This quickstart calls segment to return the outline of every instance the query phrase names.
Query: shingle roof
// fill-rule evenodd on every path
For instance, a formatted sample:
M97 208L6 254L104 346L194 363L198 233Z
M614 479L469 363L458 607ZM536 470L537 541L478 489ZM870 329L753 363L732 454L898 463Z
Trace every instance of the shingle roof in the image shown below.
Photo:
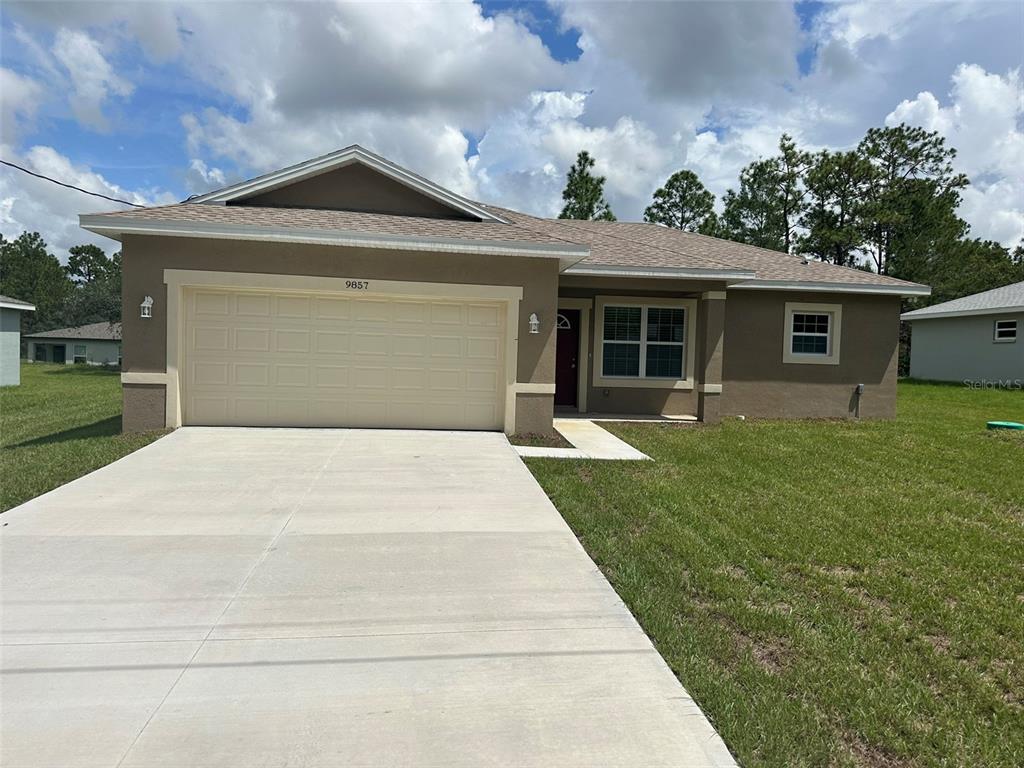
M757 281L804 282L856 286L890 286L895 289L920 287L916 284L858 269L842 267L766 249L648 223L542 219L499 208L502 215L518 224L551 234L586 241L592 253L577 266L595 265L649 267L689 267L693 266L750 271Z
M454 219L446 219L327 209L282 208L185 202L171 205L137 209L88 216L89 222L108 220L115 222L164 222L182 224L204 224L301 230L346 231L414 238L450 238L497 243L517 243L566 248L572 248L578 244L559 237L544 234L512 224Z
M31 334L23 337L27 339L69 339L121 341L121 323L100 322L76 327L59 329Z
M36 307L29 302L24 301L1 295L0 296L0 307L26 311L33 311Z
M472 221L335 210L265 207L187 202L179 204L81 217L83 227L118 238L124 230L205 237L215 230L216 236L365 245L376 247L435 249L503 254L558 255L566 272L599 271L660 276L701 276L732 280L735 287L793 288L795 283L801 290L886 292L901 294L927 294L928 287L869 272L838 266L734 242L645 223L543 219L496 206L472 203L508 221Z
M1008 312L1024 312L1024 281L1022 281L905 313L901 317L906 320L920 320L963 315L997 314Z

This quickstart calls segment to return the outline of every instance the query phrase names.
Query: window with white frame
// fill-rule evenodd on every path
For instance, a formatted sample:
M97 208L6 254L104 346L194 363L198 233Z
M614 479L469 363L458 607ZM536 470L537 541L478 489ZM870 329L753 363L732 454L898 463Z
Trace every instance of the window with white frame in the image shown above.
M994 320L993 340L996 342L1015 342L1017 338L1018 321L1014 319L1006 320Z
M75 344L73 348L74 357L73 358L74 363L87 363L87 358L86 345L82 344Z
M608 299L603 305L600 376L604 378L686 380L687 311L686 306L676 305L615 303L613 299Z
M838 364L839 360L841 325L841 305L788 303L785 306L785 326L783 359L784 363Z

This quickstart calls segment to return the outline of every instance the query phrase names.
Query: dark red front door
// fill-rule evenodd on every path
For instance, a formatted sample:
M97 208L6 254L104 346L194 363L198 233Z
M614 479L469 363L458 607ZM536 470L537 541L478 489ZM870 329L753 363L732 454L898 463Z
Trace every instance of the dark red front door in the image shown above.
M580 310L563 309L558 311L556 349L556 378L555 406L577 407L577 401L579 366L579 334Z

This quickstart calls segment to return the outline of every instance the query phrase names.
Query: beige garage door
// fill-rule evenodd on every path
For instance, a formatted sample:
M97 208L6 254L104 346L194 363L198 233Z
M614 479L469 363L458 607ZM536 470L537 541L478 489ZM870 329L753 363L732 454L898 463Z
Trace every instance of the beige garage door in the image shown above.
M185 291L185 344L183 366L183 423L195 425L217 425L501 429L504 403L505 305L499 302L454 301L328 293L321 294L196 288Z

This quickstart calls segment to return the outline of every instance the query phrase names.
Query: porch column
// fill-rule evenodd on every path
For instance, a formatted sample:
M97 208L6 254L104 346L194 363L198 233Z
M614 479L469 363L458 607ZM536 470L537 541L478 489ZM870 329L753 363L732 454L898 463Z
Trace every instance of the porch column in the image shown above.
M698 333L696 383L698 395L698 419L705 423L717 423L720 419L720 398L722 390L722 371L724 347L724 330L726 291L709 291L702 293L698 311Z

